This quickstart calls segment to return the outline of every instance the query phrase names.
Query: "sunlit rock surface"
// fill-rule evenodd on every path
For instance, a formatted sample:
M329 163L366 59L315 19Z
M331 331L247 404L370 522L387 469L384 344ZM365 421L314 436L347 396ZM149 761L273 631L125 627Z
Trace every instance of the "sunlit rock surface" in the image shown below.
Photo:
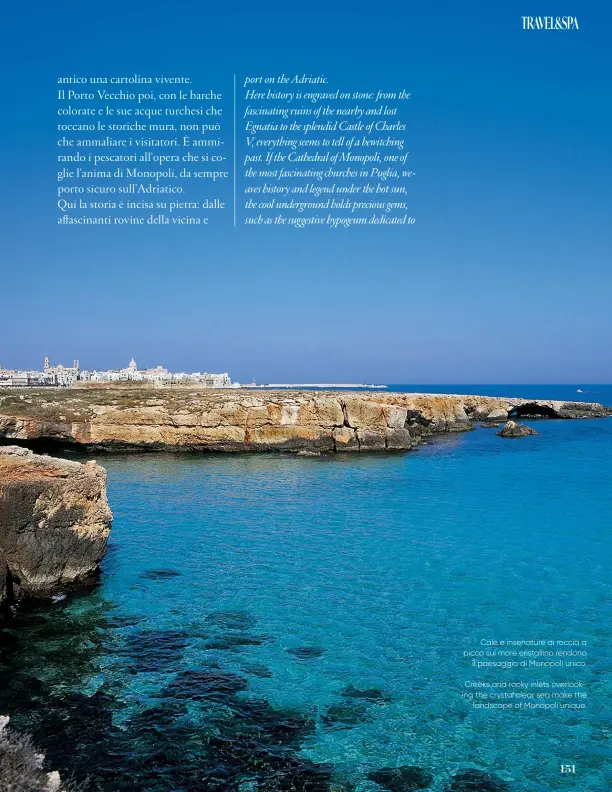
M0 594L5 600L20 594L38 597L49 596L67 585L86 581L94 574L106 550L112 515L106 498L106 472L94 461L84 464L35 454L23 447L0 447Z
M598 404L455 395L367 392L253 391L218 391L186 387L164 389L139 386L0 390L0 439L22 441L34 446L57 443L99 450L107 450L280 451L350 452L361 451L403 451L415 446L423 435L469 430L479 421L505 421L512 417L561 418L603 417L610 414L611 410Z
M525 437L531 435L538 435L537 431L531 427L512 421L508 421L497 434L502 437L511 438L516 438Z

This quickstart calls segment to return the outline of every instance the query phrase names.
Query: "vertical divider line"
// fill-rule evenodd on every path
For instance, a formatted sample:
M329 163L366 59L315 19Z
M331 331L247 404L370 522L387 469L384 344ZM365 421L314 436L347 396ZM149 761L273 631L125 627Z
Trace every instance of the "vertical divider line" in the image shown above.
M233 97L233 111L234 109L233 117L233 157L234 161L233 198L233 209L234 227L236 227L236 164L237 160L236 153L236 74L234 74L233 85L234 96Z

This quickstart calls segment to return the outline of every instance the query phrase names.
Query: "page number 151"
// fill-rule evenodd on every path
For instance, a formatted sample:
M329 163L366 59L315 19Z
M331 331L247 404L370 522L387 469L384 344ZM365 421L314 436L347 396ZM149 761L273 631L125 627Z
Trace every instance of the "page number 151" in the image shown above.
M560 767L560 771L562 774L566 774L575 773L575 765L573 764L561 764Z

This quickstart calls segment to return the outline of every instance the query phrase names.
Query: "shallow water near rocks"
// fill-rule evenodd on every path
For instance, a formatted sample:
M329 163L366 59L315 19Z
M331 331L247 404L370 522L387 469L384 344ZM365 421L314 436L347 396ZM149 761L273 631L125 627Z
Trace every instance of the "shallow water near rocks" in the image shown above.
M90 775L103 790L356 790L362 792L381 790L374 778L433 778L430 790L462 789L462 778L480 779L478 789L488 789L482 775L461 776L469 770L485 771L518 792L570 789L597 792L612 788L611 672L610 475L612 468L612 420L530 422L540 435L507 441L488 429L447 437L405 455L337 456L316 459L272 456L108 456L100 460L109 473L109 498L116 519L99 587L47 606L23 610L2 636L0 712L11 714L14 725L31 731L55 766ZM461 695L464 680L584 681L590 693L586 710L511 712L476 710ZM588 641L590 656L584 669L474 671L462 655L485 639L541 639ZM404 765L417 768L401 775L377 772ZM575 764L575 776L560 774L560 764Z

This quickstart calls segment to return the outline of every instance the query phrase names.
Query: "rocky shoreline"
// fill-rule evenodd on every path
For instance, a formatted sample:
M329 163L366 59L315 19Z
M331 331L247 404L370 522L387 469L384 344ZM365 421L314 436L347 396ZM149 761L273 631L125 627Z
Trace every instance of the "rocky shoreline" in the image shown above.
M495 423L515 418L548 418L567 419L611 416L612 410L599 404L458 395L395 393L282 391L213 391L205 389L109 386L63 389L0 390L0 442L17 442L38 450L64 446L90 451L170 451L331 453L373 451L406 451L418 444L423 437L443 432L470 431L476 422Z
M508 421L506 437L524 436L512 418L578 419L608 417L612 410L596 404L417 394L293 393L255 394L171 392L119 389L0 393L0 442L20 442L20 446L0 446L0 606L12 604L19 596L42 598L92 580L105 553L112 517L106 500L106 472L95 462L80 463L36 454L23 445L105 451L202 451L318 453L405 451L435 433L471 431L475 423L493 427ZM79 773L101 768L118 779L137 777L149 780L164 772L167 751L187 746L179 755L182 777L200 784L223 762L232 778L243 779L253 754L253 734L263 735L257 755L260 771L270 774L323 789L345 789L333 776L329 766L305 762L296 750L315 729L314 720L272 707L266 700L245 701L239 694L249 688L247 679L225 669L206 665L203 669L180 670L160 693L161 705L144 711L158 725L153 728L140 716L127 721L126 729L112 729L114 711L125 706L119 693L105 689L56 695L52 684L33 675L32 696L18 699L25 713L34 714L42 732L50 732L52 767L68 770L77 757ZM140 668L129 673L149 673L152 646L162 667L180 668L187 635L176 629L155 631L146 625L130 635L128 647ZM99 669L90 656L102 623L94 619L65 632L64 642L54 649L63 675L70 658L88 680ZM355 687L350 683L320 716L325 728L341 728L359 722L367 702L387 702L384 691ZM185 719L184 699L213 701L224 707L221 736L199 753L188 749L200 741L202 722ZM366 778L383 789L407 789L434 783L434 771L409 764L371 770ZM447 792L474 789L508 791L508 784L483 770L463 768L443 782ZM219 624L235 642L237 629L245 625L243 612L208 614L208 623ZM301 662L317 658L324 650L312 645L285 650ZM35 779L50 792L60 789L59 775L40 772ZM158 727L160 716L180 723L180 732ZM0 717L0 738L7 733L7 719ZM29 688L28 677L10 689ZM19 746L19 736L8 735ZM225 638L225 647L236 647Z
M599 404L434 394L329 392L225 392L205 390L105 387L97 388L0 391L0 603L6 604L21 596L46 597L67 586L90 580L104 555L112 517L106 497L106 473L96 462L81 463L34 454L32 450L72 449L81 451L283 452L313 456L325 453L398 452L411 449L427 437L438 433L470 431L476 422L493 427L514 417L567 419L607 417L612 410Z
M84 464L35 454L21 447L0 447L0 605L6 605L21 597L46 598L68 586L89 582L93 578L106 551L112 516L106 496L106 472L94 461Z

